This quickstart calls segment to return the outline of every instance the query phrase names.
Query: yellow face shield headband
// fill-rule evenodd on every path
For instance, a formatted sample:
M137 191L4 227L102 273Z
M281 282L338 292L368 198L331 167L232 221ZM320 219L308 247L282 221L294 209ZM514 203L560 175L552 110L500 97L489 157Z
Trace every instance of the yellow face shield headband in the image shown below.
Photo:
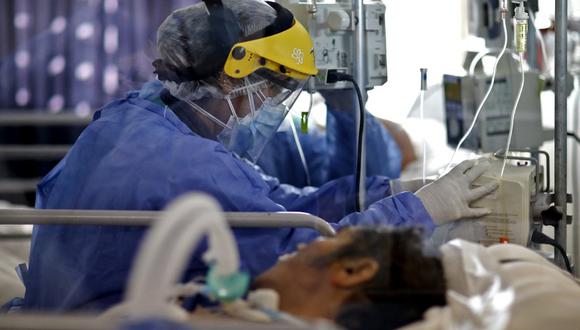
M253 73L259 69L266 69L279 74L298 80L304 80L311 76L316 75L318 71L315 65L314 57L313 44L311 38L306 30L298 21L294 20L293 25L288 29L279 33L266 37L238 43L233 46L229 54L224 67L224 72L228 75L234 78L243 78Z

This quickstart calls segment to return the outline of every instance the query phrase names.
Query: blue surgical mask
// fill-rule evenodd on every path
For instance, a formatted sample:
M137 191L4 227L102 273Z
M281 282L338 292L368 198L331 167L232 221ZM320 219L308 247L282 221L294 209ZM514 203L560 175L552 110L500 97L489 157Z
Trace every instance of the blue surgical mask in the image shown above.
M268 142L280 126L288 112L288 108L284 104L274 105L267 99L259 109L249 114L238 121L232 116L229 121L227 126L232 128L225 128L218 136L218 140L233 152L255 163L259 158L265 147Z

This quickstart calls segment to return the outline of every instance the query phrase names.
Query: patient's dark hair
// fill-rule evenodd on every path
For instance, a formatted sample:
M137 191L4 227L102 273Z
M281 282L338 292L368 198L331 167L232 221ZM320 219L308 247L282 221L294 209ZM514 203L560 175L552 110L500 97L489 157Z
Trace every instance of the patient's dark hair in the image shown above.
M336 252L331 257L334 261L367 257L375 259L379 264L379 270L374 278L360 286L353 296L342 307L336 321L348 329L394 329L421 319L423 314L429 307L446 304L445 295L446 287L442 264L438 257L426 255L423 248L421 231L413 228L357 228L352 231L352 243Z

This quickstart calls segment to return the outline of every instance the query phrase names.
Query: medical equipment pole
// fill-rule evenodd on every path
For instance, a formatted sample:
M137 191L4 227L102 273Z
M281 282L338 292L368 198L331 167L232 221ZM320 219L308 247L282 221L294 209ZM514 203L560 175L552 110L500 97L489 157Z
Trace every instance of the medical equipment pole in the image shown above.
M364 103L366 103L367 96L366 92L367 80L367 61L365 49L367 49L366 30L366 23L364 7L364 0L354 0L354 9L356 18L355 35L355 53L354 76L361 91ZM360 143L361 147L360 153L361 157L360 168L362 181L361 179L359 183L359 194L358 198L361 211L365 208L366 191L365 187L366 179L366 156L365 137L364 126L362 130L363 131L356 135L363 139L363 143ZM357 119L364 122L365 118L363 117Z
M555 205L562 214L562 218L555 230L555 239L560 245L566 249L567 245L567 92L567 16L568 12L567 8L568 0L556 0L555 5L555 110ZM556 260L556 265L563 266L564 262L563 258L555 251Z
M367 97L366 93L367 79L367 68L366 47L367 43L366 36L366 23L364 7L364 0L354 0L354 7L356 19L355 32L355 59L354 76L359 86L363 92L363 96L366 102Z
M573 203L574 207L573 212L574 219L573 220L573 256L574 272L577 277L580 276L580 268L575 265L580 265L580 206L578 198L580 195L580 178L579 173L580 145L574 144L572 152L572 168L573 196L574 198ZM575 75L575 87L576 91L575 96L575 100L573 106L573 132L578 133L580 126L580 115L578 112L580 105L580 73L576 72Z

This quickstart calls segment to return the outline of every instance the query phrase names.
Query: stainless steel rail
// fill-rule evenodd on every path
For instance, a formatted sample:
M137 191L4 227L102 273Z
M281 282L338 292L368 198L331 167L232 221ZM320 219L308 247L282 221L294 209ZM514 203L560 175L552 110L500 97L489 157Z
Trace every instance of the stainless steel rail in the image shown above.
M11 126L68 126L72 125L83 126L87 125L92 120L92 116L85 117L81 117L73 113L68 113L50 114L46 112L28 112L16 110L11 111L3 111L0 115L0 126L6 127Z
M5 194L9 194L29 192L35 192L37 184L41 180L38 178L33 178L31 179L0 179L0 193Z
M127 211L105 210L50 210L28 209L2 209L0 213L0 225L21 225L25 224L46 225L96 225L119 226L148 226L160 217L160 211ZM283 228L287 227L294 228L309 228L317 231L324 236L334 236L336 233L333 227L325 220L307 213L297 212L225 212L226 219L231 227L242 228Z
M0 330L116 330L121 329L122 325L121 321L115 321L94 315L49 314L38 314L25 313L21 314L11 314L0 316ZM189 323L192 329L209 330L293 330L316 329L324 329L329 330L338 329L326 324L320 326L314 325L310 327L303 327L282 322L266 323L259 323L240 320L207 316L204 317L193 314L190 318Z
M34 159L32 160L41 159L61 159L68 151L72 147L69 145L4 145L0 145L0 159L10 159L27 160Z
M22 314L9 314L0 316L0 330L31 330L36 329L41 330L108 330L117 329L116 323L103 319L99 318L94 315L65 315L32 314L24 313Z

